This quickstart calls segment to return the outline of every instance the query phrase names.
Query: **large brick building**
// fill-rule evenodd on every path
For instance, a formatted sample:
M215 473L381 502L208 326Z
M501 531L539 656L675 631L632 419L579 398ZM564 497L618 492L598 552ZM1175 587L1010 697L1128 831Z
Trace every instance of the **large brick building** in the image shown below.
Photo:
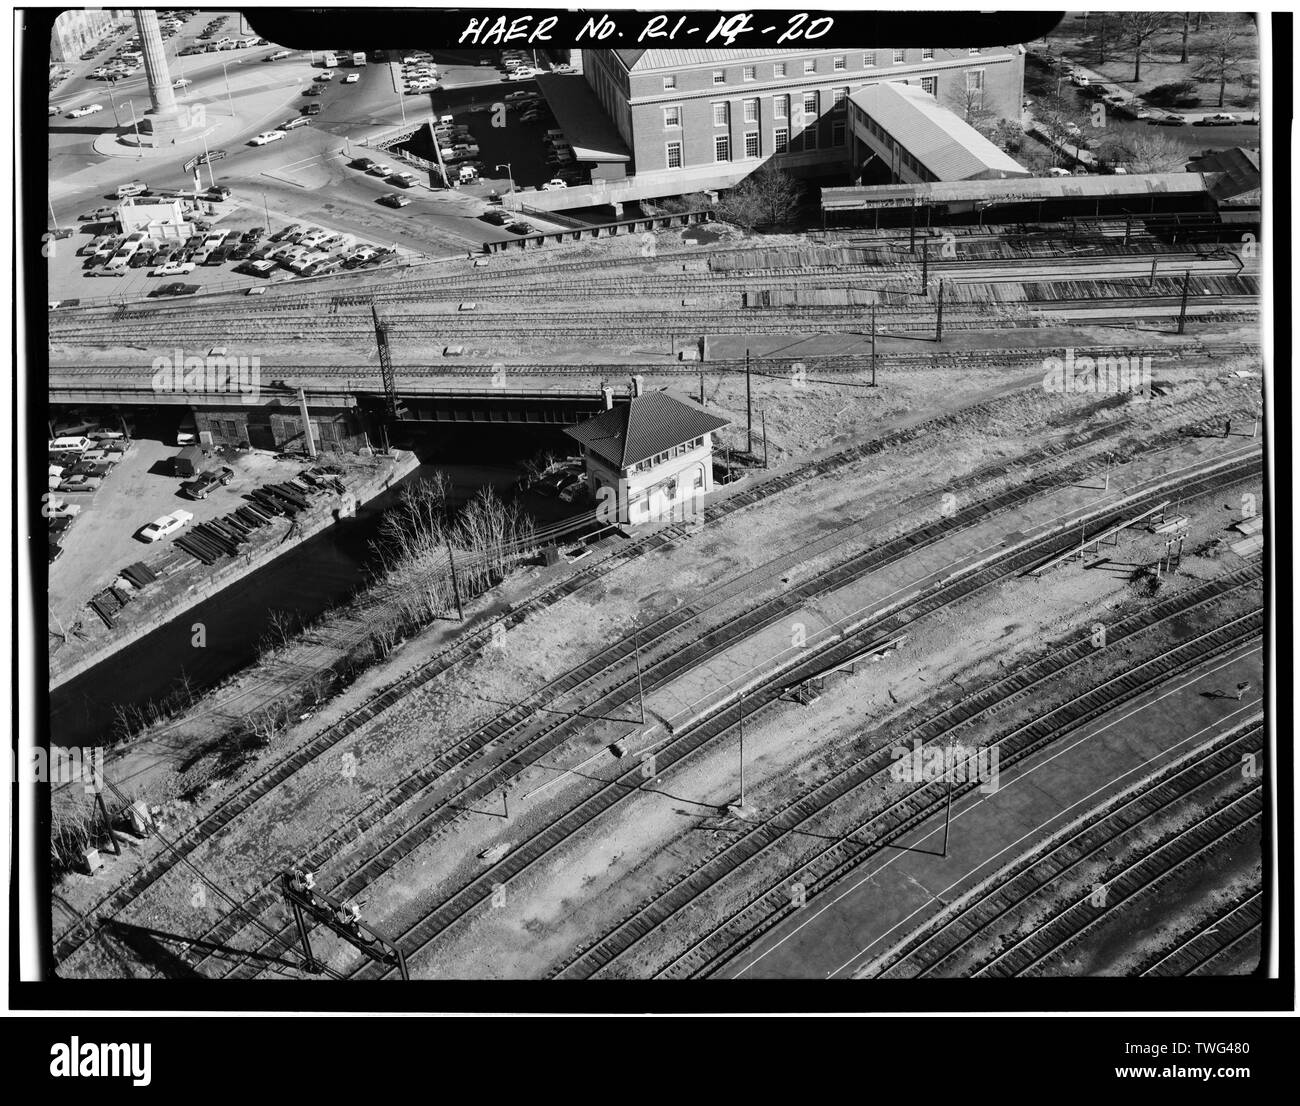
M1013 45L978 49L913 48L785 50L763 49L584 50L581 72L626 148L627 160L605 175L634 174L643 194L666 194L731 186L770 159L780 168L807 175L852 170L848 98L870 84L899 81L917 86L964 120L984 111L1000 118L1019 119L1023 95L1024 48Z

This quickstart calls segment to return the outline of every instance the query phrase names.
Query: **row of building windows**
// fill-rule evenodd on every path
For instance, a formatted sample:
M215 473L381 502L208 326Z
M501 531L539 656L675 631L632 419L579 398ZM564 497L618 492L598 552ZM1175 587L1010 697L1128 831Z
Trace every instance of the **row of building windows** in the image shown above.
M731 106L729 100L712 103L713 126L718 127L729 127L731 119ZM819 113L819 92L802 92L800 102L805 119L816 117ZM755 97L741 100L743 123L759 123L760 99ZM683 124L683 105L670 105L663 108L665 129L680 128ZM791 97L787 95L772 96L774 119L789 119ZM833 89L832 110L842 111L850 90L846 87Z
M830 70L834 72L847 72L851 61L861 60L860 68L868 69L878 67L878 57L883 51L868 51L860 55L854 54L831 55ZM810 58L802 60L802 74L809 75L825 70L818 67L825 58ZM789 76L789 62L780 61L771 64L771 79L782 79ZM759 80L759 67L756 63L741 67L741 78L744 83ZM728 69L712 70L712 81L715 86L728 84ZM892 64L907 64L907 49L893 49L892 54ZM663 77L664 90L669 91L677 88L677 74ZM934 60L935 48L921 48L920 53L921 60ZM981 51L978 47L968 49L969 56L978 56Z
M788 126L774 128L771 153L776 154L822 149L817 126L811 126L792 135ZM760 132L756 130L743 132L743 158L754 159L764 156ZM719 134L714 136L714 162L729 162L733 160L730 134ZM666 168L677 169L683 167L683 145L681 141L671 141L666 144ZM828 149L843 147L846 142L847 130L844 120L836 120L831 123Z
M628 471L632 472L643 471L665 462L673 458L702 447L705 439L701 436L693 440L679 444L666 451L632 465ZM680 144L676 144L678 148L678 155L680 160Z

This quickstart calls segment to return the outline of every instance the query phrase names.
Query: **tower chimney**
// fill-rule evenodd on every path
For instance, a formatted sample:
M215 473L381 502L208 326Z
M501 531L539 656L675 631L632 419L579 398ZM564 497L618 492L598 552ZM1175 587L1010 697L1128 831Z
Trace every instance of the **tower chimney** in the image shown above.
M614 391L613 387L608 386L604 386L601 390L604 402L604 409L609 410L613 408L613 401Z
M634 375L632 378L632 394L634 398L644 395L644 377L641 375Z

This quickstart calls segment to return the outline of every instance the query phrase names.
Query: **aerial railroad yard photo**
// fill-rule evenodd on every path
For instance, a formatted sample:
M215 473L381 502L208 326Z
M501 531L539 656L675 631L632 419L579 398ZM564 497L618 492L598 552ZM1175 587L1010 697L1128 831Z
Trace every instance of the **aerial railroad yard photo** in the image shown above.
M1195 988L1277 979L1279 849L1290 856L1290 754L1278 760L1290 629L1272 591L1291 563L1274 530L1274 364L1270 203L1277 201L1269 49L1288 50L1266 12L959 12L948 27L831 12L727 23L728 13L664 13L560 12L511 31L489 11L418 9L398 36L398 12L248 8L49 11L47 177L34 204L47 297L28 342L29 436L47 434L47 483L32 490L49 554L29 544L39 740L19 764L37 811L35 961L76 1007L79 986L148 983L147 1007L303 1008L349 1002L347 983L385 981L357 1002L445 1006L431 985L516 984L507 1008L612 1002L600 981L636 986L637 1009L700 1002L725 1010L772 986L801 1009L928 1005L926 980L960 1007L1041 1008L1033 988L1087 986L1103 1005L1159 1009L1172 979Z

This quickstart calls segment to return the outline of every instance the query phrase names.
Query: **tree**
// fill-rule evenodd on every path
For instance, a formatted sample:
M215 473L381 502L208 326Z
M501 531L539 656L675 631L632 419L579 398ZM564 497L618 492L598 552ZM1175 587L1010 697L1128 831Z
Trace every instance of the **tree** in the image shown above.
M726 193L719 201L718 210L726 220L748 228L783 223L793 219L801 203L803 191L803 185L789 174L774 167L769 161Z
M1101 66L1106 64L1107 37L1108 33L1107 13L1101 12L1099 15L1099 29L1097 38L1098 54L1098 64Z
M1154 39L1168 29L1169 14L1165 12L1127 12L1120 15L1120 38L1133 49L1135 62L1133 82L1141 80L1141 61L1149 51Z
M1223 108L1227 81L1241 74L1238 45L1240 33L1235 27L1224 26L1213 32L1204 48L1205 57L1196 74L1204 79L1217 81L1219 85L1218 107Z
M1192 13L1184 12L1181 39L1181 47L1180 64L1186 64L1188 61L1188 42Z
M1129 130L1121 132L1111 132L1102 140L1098 152L1101 159L1113 165L1123 164L1134 173L1169 173L1181 171L1187 160L1187 151L1180 143L1167 135L1143 130Z

